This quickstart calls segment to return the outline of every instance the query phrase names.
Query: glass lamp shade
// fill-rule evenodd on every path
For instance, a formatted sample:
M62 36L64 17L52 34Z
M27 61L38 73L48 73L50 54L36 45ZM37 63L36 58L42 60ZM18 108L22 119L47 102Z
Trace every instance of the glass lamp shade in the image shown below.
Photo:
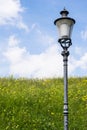
M70 40L72 31L73 27L74 23L75 25L75 20L71 18L67 17L61 17L63 18L56 19L54 22L54 24L58 27L59 33L59 39L64 38L69 38Z

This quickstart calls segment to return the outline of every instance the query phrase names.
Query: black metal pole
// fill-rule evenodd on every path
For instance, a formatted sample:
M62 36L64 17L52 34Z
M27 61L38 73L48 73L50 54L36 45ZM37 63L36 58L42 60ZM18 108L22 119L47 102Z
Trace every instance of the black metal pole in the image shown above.
M69 53L69 51L67 51L66 47L62 52L63 59L64 67L64 130L68 130L68 69L67 65Z

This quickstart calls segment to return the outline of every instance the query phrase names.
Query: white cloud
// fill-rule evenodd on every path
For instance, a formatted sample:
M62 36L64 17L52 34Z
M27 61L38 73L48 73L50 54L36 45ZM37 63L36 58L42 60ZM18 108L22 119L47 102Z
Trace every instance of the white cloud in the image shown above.
M6 24L14 25L21 29L25 29L23 30L28 31L29 30L27 25L22 21L22 13L24 10L24 9L21 4L20 0L6 0L8 1L4 0L0 0L0 25L8 25Z
M12 34L9 39L10 43L8 48L4 54L4 55L9 62L10 64L10 74L18 75L22 77L22 76L25 77L36 77L40 78L45 77L62 76L61 67L62 60L61 55L59 55L57 54L58 50L57 45L55 45L55 44L51 46L44 52L40 54L33 55L29 54L30 53L26 50L25 46L24 48L20 48L18 44L17 45L17 40L19 44L19 40L15 38ZM12 45L11 43L12 40Z
M57 44L52 44L43 52L39 54L31 54L27 51L26 47L22 47L21 49L19 42L20 44L21 41L17 39L14 35L13 35L9 37L8 42L8 46L7 50L3 53L5 58L6 58L10 65L9 67L10 69L10 75L13 74L14 76L27 77L32 78L36 78L59 77L63 76L63 57L61 55L59 49L61 48L58 48ZM76 70L77 71L79 69L86 71L87 71L87 53L85 53L78 59L74 58L76 57L70 55L69 58L68 65L69 63L69 75L74 76Z
M29 32L30 31L27 25L21 21L20 20L17 24L17 26L19 29L23 29L27 32Z
M87 71L87 53L84 53L83 55L77 63L78 67L79 67Z
M77 46L75 48L75 53L78 55L82 55L82 48Z
M69 60L69 71L70 75L74 76L74 74L77 76L81 76L83 73L86 77L87 75L86 71L87 73L87 53L85 52L84 51L83 55L81 55L79 59L77 59L74 57L70 57ZM80 72L81 72L81 73L80 74Z
M16 35L11 35L8 40L8 45L11 47L18 45L20 42L15 36Z
M69 58L68 62L69 74L70 76L74 76L74 72L75 72L77 68L78 70L77 66L78 68L77 64L78 60L76 59L74 59L76 58L70 55Z
M36 31L38 35L38 39L40 43L46 45L50 45L54 43L54 38L47 34L46 33L42 33L40 29L37 28Z
M20 62L22 59L24 55L25 52L26 54L26 49L24 48L20 48L19 46L20 40L16 38L16 36L15 35L11 35L8 40L8 47L6 51L6 52L3 53L7 58L9 60L10 64L13 64L11 65L18 63L16 62Z
M87 40L87 30L85 30L81 32L81 36L83 40Z
M9 1L4 0L0 0L0 24L3 24L7 22L7 23L12 21L14 19L18 18L20 12L21 13L23 10L23 8L22 8L19 0L7 0Z

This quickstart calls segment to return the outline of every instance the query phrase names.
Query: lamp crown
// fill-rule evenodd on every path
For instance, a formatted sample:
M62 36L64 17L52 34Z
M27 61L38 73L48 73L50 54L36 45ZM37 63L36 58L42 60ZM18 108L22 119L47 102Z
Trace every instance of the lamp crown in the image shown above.
M67 17L67 16L69 13L65 8L64 6L64 9L59 13L63 16L61 17Z

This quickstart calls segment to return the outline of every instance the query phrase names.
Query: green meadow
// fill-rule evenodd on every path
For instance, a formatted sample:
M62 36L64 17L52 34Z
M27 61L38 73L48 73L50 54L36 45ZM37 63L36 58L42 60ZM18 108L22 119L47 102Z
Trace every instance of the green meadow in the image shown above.
M16 79L11 77L9 78L0 78L0 130L63 130L63 96L64 92L63 87L63 80L62 78L46 79L41 80L37 79L23 79L25 78ZM68 94L69 104L69 130L87 130L87 77L79 78L69 78Z

